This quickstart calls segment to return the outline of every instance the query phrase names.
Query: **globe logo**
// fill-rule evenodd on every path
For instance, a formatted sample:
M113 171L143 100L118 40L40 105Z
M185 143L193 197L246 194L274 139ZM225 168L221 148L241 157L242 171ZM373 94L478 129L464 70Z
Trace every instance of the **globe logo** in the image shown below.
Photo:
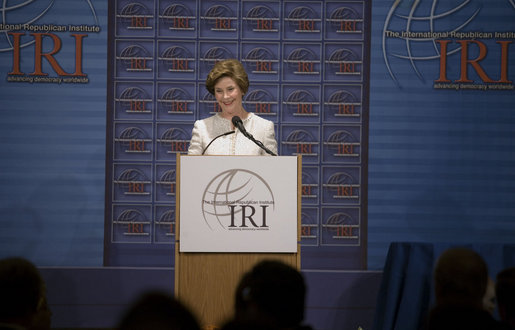
M402 1L396 0L393 4L386 16L383 28L382 39L382 52L387 71L393 81L399 85L398 76L404 76L409 73L415 73L419 80L424 81L423 68L430 66L430 71L434 72L433 66L438 63L441 55L436 40L448 37L450 33L456 33L470 27L473 21L481 10L480 4L475 4L470 0L466 0L453 7L448 3L434 0L408 1ZM458 44L446 51L447 56L457 53L462 49ZM389 32L398 32L399 35L392 36ZM424 32L424 37L416 35ZM407 62L408 68L403 67Z
M23 30L24 25L64 24L70 23L70 15L63 15L60 6L54 4L58 1L52 0L39 0L37 1L2 1L2 5L0 5L0 23L5 27L0 30L4 37L0 40L0 52L8 52L12 51L14 46L11 38L8 34L14 25L21 25ZM74 9L78 14L73 17L73 24L93 24L98 26L99 22L92 0L84 0L74 4ZM34 40L20 43L20 48L24 48L33 44ZM66 10L66 5L64 5L62 10Z
M229 169L218 174L208 183L204 191L201 203L201 207L204 220L206 224L212 231L217 230L226 230L236 217L259 217L258 213L263 209L273 210L275 203L273 193L269 184L257 173L244 169Z

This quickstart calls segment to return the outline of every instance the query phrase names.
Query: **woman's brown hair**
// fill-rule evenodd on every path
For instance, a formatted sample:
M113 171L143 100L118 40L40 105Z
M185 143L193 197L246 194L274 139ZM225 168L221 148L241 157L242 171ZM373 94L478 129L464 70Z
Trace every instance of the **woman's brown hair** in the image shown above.
M216 63L208 75L206 81L206 88L210 93L214 95L214 87L219 79L223 77L229 77L234 80L241 90L242 94L246 94L248 90L249 84L248 76L242 64L238 60L234 59L228 59Z

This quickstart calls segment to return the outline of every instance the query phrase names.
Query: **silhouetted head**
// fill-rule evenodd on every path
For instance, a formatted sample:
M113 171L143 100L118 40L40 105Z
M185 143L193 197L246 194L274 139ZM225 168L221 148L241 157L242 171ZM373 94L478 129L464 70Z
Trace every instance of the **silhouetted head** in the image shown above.
M501 320L509 324L515 328L515 267L511 267L503 270L497 274L496 279L496 286L495 288L496 292L497 302L499 313Z
M153 291L144 294L132 304L132 305L126 312L119 325L118 329L123 330L138 330L142 329L165 330L200 330L200 327L196 319L191 312L171 295L157 291Z
M236 313L235 320L258 320L261 322L266 322L284 328L293 327L299 325L302 321L304 317L305 300L306 288L303 276L298 270L282 262L270 260L266 260L255 265L249 272L244 275L239 284L236 291L235 303Z
M443 252L437 261L434 272L436 302L439 304L462 304L483 308L482 301L486 291L488 279L488 272L486 263L480 255L474 251L464 248L452 248Z
M36 266L26 259L18 257L13 257L0 260L0 323L8 323L19 324L25 326L29 326L32 322L38 311L38 307L45 302L45 287L44 282Z

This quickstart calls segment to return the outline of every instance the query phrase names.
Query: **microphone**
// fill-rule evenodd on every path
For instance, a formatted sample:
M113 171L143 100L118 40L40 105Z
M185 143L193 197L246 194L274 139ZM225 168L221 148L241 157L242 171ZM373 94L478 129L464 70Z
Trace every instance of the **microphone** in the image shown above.
M234 126L240 130L240 132L248 138L253 141L254 139L252 135L246 131L246 130L240 117L238 116L233 116L232 118L232 122Z
M238 128L241 133L246 137L252 141L269 154L273 156L277 156L277 155L264 146L262 142L257 140L248 132L246 130L240 117L238 116L233 116L232 118L232 122L234 126Z
M230 135L230 134L234 134L236 132L234 131L229 131L227 132L226 132L222 134L217 136L211 140L207 146L203 149L202 154L203 156L205 152L212 143L217 139L223 136Z

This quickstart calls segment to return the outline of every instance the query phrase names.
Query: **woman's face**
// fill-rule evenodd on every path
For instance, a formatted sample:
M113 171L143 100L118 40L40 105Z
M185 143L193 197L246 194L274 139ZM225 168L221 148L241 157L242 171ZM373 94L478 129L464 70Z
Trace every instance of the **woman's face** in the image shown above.
M217 82L214 87L215 97L222 110L222 117L229 119L236 115L241 116L244 111L242 104L242 99L243 95L240 88L236 82L232 78L228 77L221 77Z

